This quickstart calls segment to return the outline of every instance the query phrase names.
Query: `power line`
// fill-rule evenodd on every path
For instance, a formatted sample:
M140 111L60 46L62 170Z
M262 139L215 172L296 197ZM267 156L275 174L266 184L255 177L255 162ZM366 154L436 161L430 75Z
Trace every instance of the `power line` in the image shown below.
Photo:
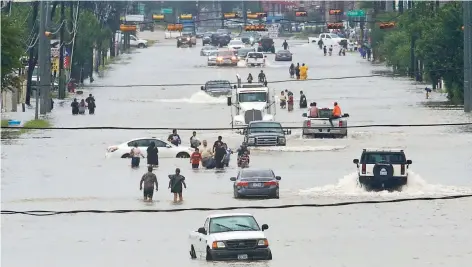
M221 131L230 130L238 130L245 129L248 127L235 127L231 128L227 127L215 128L187 128L165 127L118 127L108 126L86 127L51 127L47 128L35 127L21 127L9 126L3 127L0 128L9 129L19 129L42 130L172 130L174 129L184 131L191 131L195 130L202 131L213 131L217 130ZM434 127L457 126L467 126L472 125L472 122L467 122L463 123L450 123L428 124L380 124L360 125L356 125L344 127L339 128L370 128L393 127L397 128L408 127ZM289 126L287 127L282 127L285 129L313 129L310 127ZM265 127L257 127L257 129L264 129ZM267 127L269 129L273 129L273 127Z
M418 201L453 200L451 199L471 198L472 194L464 194L462 195L456 195L436 197L400 198L402 199L382 200L372 200L360 201L344 202L321 204L296 204L272 206L238 206L214 208L192 208L170 209L137 209L115 210L74 210L60 211L38 210L23 211L3 210L2 209L1 214L8 215L18 215L41 216L49 216L67 214L92 213L99 214L107 214L142 213L169 213L174 212L197 211L222 211L246 209L255 209L259 210L264 209L276 209L299 208L308 207L313 208L332 207L347 206L365 204L379 204L394 203Z

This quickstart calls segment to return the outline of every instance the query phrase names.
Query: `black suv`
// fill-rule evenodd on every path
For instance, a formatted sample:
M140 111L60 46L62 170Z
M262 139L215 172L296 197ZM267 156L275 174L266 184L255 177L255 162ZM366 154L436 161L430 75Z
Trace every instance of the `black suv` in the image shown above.
M268 52L275 53L275 49L274 42L272 38L264 37L259 41L258 53L259 52Z

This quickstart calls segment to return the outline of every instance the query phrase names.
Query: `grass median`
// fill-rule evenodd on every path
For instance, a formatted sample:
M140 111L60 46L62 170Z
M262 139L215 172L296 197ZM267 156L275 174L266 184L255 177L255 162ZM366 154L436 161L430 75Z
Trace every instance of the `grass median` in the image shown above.
M2 129L1 131L2 139L11 139L18 138L20 135L34 130L35 129L27 129L30 128L51 128L51 123L47 120L40 119L36 120L33 120L27 121L23 124L23 128L15 129L12 128L6 129L3 127L8 127L8 120L1 120L1 125Z

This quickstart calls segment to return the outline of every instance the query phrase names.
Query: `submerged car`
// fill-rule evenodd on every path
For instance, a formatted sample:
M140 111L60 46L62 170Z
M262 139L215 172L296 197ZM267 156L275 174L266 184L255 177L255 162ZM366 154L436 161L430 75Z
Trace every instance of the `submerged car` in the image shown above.
M231 83L227 80L211 80L213 81L209 81L203 86L201 86L201 90L212 96L216 97L223 96L231 96L232 90Z
M270 227L266 224L259 225L253 215L246 213L227 213L225 214L214 214L207 217L202 227L198 228L196 231L192 231L189 236L190 246L190 257L193 259L202 258L208 261L223 260L272 260L272 255L269 243L264 233Z
M159 152L159 158L189 158L193 151L191 148L183 146L176 146L166 141L153 137L146 137L144 138L139 138L131 140L121 144L108 147L106 155L107 158L112 157L129 158L131 149L137 144L144 156L146 156L146 151L153 141Z
M411 160L407 160L403 149L364 149L361 155L360 159L354 159L353 162L357 166L358 178L358 183L368 191L388 190L390 191L397 190L401 190L403 186L407 184L408 178L408 169L412 162Z
M275 61L292 61L292 53L288 50L278 50L275 56Z
M265 197L276 198L278 199L280 195L279 190L279 182L282 178L279 176L275 176L274 172L270 169L241 169L236 177L231 177L230 180L234 182L233 187L233 192L234 198L249 197Z
M212 53L210 52L218 51L218 48L213 46L205 46L201 49L200 54L200 56L208 56Z

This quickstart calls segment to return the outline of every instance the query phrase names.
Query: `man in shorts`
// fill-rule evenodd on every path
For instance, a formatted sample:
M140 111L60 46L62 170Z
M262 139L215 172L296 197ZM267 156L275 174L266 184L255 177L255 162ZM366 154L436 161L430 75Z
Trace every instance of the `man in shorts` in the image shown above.
M148 166L148 172L144 174L140 182L140 190L143 190L143 193L144 201L147 201L152 202L153 193L154 187L154 183L156 186L156 191L158 191L158 184L156 175L153 172L152 174L153 168L151 165L149 168ZM144 184L144 191L143 188L143 182Z

